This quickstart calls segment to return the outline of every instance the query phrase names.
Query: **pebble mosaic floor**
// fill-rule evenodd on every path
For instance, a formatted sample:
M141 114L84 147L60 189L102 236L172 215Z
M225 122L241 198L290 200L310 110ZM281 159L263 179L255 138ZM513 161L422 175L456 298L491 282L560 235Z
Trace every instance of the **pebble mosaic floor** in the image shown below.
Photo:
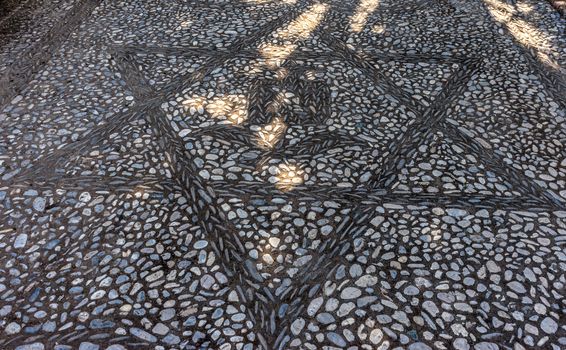
M243 0L175 1L29 0L15 6L0 22L0 325L0 349L34 350L205 349L440 349L475 350L566 349L566 42L564 18L549 2L488 0Z

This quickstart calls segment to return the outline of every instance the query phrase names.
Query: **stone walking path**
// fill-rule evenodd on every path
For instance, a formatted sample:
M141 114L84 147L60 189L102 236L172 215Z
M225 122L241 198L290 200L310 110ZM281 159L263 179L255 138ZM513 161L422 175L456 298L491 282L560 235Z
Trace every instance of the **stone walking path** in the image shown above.
M565 20L549 2L489 0L242 0L176 1L31 0L7 3L0 27L0 348L21 350L216 349L458 349L564 349L566 345L566 51Z

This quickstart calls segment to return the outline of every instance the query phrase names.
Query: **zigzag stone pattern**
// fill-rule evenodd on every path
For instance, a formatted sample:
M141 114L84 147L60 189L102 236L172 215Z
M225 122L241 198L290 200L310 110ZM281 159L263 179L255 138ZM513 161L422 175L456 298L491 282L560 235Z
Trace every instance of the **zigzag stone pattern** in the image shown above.
M458 349L562 349L566 344L565 308L566 272L566 138L563 64L558 53L566 49L565 39L554 36L564 26L550 5L531 1L387 0L300 0L116 1L76 0L56 1L63 6L29 0L0 19L6 50L0 53L15 64L0 64L0 155L0 348L21 350L216 349ZM541 39L550 45L528 46L524 30ZM34 26L25 10L30 9L46 22ZM23 23L11 29L6 23Z

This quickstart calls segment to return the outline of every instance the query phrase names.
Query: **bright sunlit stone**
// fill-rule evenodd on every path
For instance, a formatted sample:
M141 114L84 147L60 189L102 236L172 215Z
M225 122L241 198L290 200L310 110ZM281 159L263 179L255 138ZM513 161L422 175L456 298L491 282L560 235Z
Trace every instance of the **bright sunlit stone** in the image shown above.
M262 127L258 127L256 134L257 135L256 142L259 147L269 149L273 148L278 142L284 134L286 129L286 125L281 118L273 118L272 122Z
M284 164L279 165L276 170L275 181L275 186L280 190L285 192L291 190L297 186L302 184L305 180L305 171L301 169L301 168L294 164Z

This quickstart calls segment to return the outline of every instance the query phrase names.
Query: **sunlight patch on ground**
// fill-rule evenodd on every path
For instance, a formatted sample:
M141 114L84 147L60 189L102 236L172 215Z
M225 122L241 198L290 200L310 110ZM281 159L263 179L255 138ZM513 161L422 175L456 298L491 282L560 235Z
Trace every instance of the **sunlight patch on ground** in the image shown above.
M202 96L193 96L183 101L183 107L191 114L204 114L206 112L215 118L228 121L231 124L240 124L246 120L247 120L247 98L243 95L227 95L223 96L215 97L209 99Z
M379 0L361 0L357 7L355 12L352 16L350 20L350 29L354 32L358 33L362 31L367 22L369 15L377 8L379 4Z
M495 20L507 26L511 34L523 45L530 47L534 47L545 50L550 48L550 38L532 25L524 20L515 16L517 13L513 7L498 0L486 0L490 12Z
M385 32L385 25L377 24L373 26L372 31L373 33L377 34L381 34Z
M269 66L280 66L285 59L295 51L298 46L300 41L307 39L318 25L319 25L328 9L328 5L318 3L310 7L295 20L287 26L276 31L274 36L278 41L282 41L284 44L273 43L269 43L262 46L259 50L263 58L266 59Z
M256 136L256 142L259 147L266 149L270 149L274 148L276 144L280 141L284 134L287 127L283 120L280 118L274 118L272 122L266 125L261 127L257 127Z
M527 14L534 9L528 5L523 5L515 7L498 0L485 0L488 9L494 19L505 26L514 38L522 45L527 48L532 48L537 50L537 57L545 64L554 69L559 70L560 66L555 60L551 58L549 54L552 49L552 37L537 28L525 20L519 17L522 14Z
M287 164L283 163L278 166L277 165L276 174L274 178L276 188L284 192L290 191L297 186L302 184L305 180L305 171L298 166L294 164Z
M279 58L283 59L288 57L292 52L294 52L298 45L289 43L290 44L284 44L280 45L276 44L270 44L261 49L261 53L264 58L271 59L275 59Z
M189 28L193 23L193 21L189 20L182 20L179 24L176 30L183 30Z

